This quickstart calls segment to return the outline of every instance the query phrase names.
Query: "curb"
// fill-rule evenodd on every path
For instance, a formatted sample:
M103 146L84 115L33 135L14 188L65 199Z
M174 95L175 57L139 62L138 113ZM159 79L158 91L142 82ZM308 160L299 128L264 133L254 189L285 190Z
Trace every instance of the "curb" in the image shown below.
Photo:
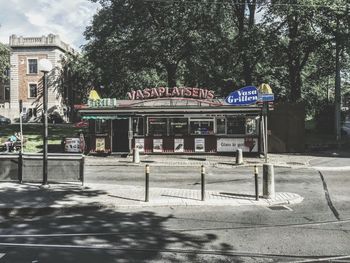
M258 201L254 200L247 200L240 202L236 200L232 201L234 202L213 200L202 201L198 200L188 201L184 199L179 200L175 203L171 203L171 201L164 201L158 202L155 200L148 202L138 201L134 204L114 204L110 203L106 204L100 203L96 203L76 205L61 205L34 207L0 207L0 216L9 216L32 215L32 216L41 212L43 214L48 214L62 212L70 212L80 210L82 211L87 210L110 209L125 208L136 208L159 207L170 207L168 206L177 207L181 206L184 207L207 206L230 206L235 207L240 206L247 206L264 207L276 205L284 205L297 204L302 202L304 198L297 194L293 193L291 198L288 200L275 200L262 198ZM292 194L290 193L284 193L287 194Z

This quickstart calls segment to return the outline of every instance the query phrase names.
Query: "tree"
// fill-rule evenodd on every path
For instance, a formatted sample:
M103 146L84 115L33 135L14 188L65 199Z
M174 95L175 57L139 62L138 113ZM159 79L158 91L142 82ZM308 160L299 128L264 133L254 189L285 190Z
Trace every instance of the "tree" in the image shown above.
M1 43L0 44L0 83L2 83L8 81L9 81L7 71L9 70L10 66L10 52L9 48Z
M303 88L302 75L304 70L312 54L323 42L321 35L317 29L314 22L317 11L317 7L313 6L312 1L305 1L291 0L288 5L281 5L279 1L272 1L272 3L269 7L265 17L268 24L269 33L279 36L274 39L279 39L279 43L282 53L278 55L283 59L280 62L287 64L288 74L288 92L287 94L289 101L294 102L301 100L302 96L302 86Z
M165 83L169 86L176 86L176 81L181 78L177 75L182 63L186 60L195 56L206 32L216 19L215 12L221 6L215 4L211 1L192 2L188 4L186 0L168 1L108 0L98 0L102 7L94 17L92 25L86 29L85 35L89 43L84 47L89 58L96 67L100 68L103 73L102 80L121 90L129 89L130 73L135 76L144 77L141 82L159 81Z

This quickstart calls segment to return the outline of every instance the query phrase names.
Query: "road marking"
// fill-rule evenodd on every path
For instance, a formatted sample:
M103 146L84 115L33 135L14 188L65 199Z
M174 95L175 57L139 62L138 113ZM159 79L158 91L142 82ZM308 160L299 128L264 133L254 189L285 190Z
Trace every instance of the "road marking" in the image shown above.
M311 166L311 168L312 168L319 171L350 171L350 166L333 167L331 167Z
M320 176L322 181L325 194L325 197L327 201L327 203L329 207L333 213L335 217L339 220L340 220L340 216L338 212L334 206L331 200L328 189L327 185L323 176L321 172L319 170L319 174Z
M338 257L334 257L318 258L305 260L299 261L292 261L289 263L299 263L316 262L325 262L323 261L331 262L335 260L337 260L350 259L350 256L336 256ZM347 260L346 262L348 262Z
M5 253L0 253L0 259L6 255Z

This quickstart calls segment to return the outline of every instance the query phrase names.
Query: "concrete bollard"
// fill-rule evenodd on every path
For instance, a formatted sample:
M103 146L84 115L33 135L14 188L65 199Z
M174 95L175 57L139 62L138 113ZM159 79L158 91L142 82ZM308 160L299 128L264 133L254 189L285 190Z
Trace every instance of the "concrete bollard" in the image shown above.
M133 150L133 163L138 163L136 164L140 163L140 160L139 149L135 147Z
M274 166L271 164L263 164L263 197L266 198L271 199L275 197L275 192L274 173Z
M150 168L148 164L145 167L145 202L149 202L149 180Z
M259 192L258 177L258 169L256 165L254 167L255 186L255 193L256 201L259 201Z
M201 167L201 201L205 201L205 168L203 164Z
M243 156L242 149L238 149L236 152L236 165L240 165L243 164Z

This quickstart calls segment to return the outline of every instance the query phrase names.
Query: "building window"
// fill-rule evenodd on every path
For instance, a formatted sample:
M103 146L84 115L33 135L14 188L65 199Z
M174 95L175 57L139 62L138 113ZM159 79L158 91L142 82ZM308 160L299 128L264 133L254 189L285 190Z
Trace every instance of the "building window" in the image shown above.
M196 135L209 135L214 134L214 123L213 119L191 119L190 122L190 133Z
M133 118L133 131L134 135L144 135L144 118L142 117L136 117L138 118Z
M95 133L98 134L103 134L108 133L109 129L109 124L108 126L109 122L106 120L96 120Z
M245 117L243 116L234 116L236 117L231 117L227 118L227 134L245 134L246 130L245 124Z
M187 135L188 133L188 119L186 118L170 118L170 124L169 122L170 127L169 131L170 135Z
M216 121L216 126L217 134L226 134L226 120L223 116L222 118L217 118Z
M28 59L28 74L37 74L38 72L38 60L36 59Z
M37 84L29 84L28 94L28 98L36 98L37 96Z
M148 135L154 136L158 136L167 135L167 119L165 118L148 118Z

